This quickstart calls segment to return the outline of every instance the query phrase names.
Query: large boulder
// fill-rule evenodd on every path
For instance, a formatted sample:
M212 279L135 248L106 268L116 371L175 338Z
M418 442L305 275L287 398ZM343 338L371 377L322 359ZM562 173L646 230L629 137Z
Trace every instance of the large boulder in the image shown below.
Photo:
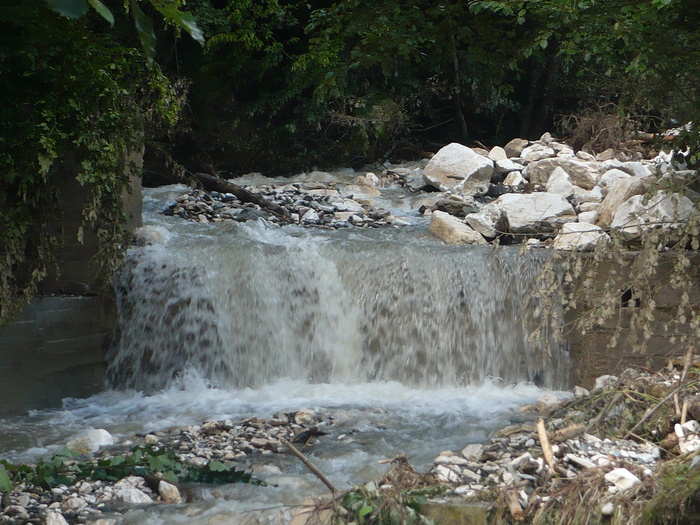
M635 177L619 178L608 188L608 192L598 210L594 223L604 229L608 229L611 225L614 216L619 206L633 196L643 194L647 191L648 186L644 179Z
M588 190L592 189L596 184L598 176L598 168L596 164L587 162L574 158L556 157L558 158L549 158L536 161L527 166L524 173L526 178L533 184L542 186L546 185L552 172L557 168L562 168L569 176L572 184Z
M516 157L520 157L521 153L528 145L529 141L524 139L518 138L514 138L505 145L504 149L506 153L509 158Z
M576 221L577 217L574 209L568 201L560 195L549 193L533 193L531 194L507 194L500 197L497 202L499 207L503 214L505 225L511 233L545 236L553 236L563 224Z
M554 249L569 251L591 251L600 245L608 244L610 240L609 236L599 227L589 223L579 222L564 224L560 232L554 240L553 245Z
M477 153L470 148L457 143L452 143L439 150L437 154L429 161L424 170L424 177L427 184L443 191L457 191L466 195L484 195L488 190L492 174L494 170L494 165L492 160Z
M611 229L619 230L630 239L637 238L645 231L655 228L671 229L677 226L679 222L685 221L697 213L693 203L688 197L676 193L660 192L653 195L646 203L643 195L636 195L628 199L618 207L611 224Z
M436 211L432 213L429 230L430 228L431 233L448 244L456 245L457 244L487 244L481 234L475 231L468 225L458 218L444 212Z
M566 171L559 166L552 171L546 184L546 192L558 194L568 200L572 198L574 194L575 186L571 183L571 179Z

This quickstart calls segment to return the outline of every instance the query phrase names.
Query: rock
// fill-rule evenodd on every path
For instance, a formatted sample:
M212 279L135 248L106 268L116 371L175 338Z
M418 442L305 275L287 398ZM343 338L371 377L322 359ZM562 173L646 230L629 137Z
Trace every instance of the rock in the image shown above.
M601 506L601 515L604 516L613 516L613 515L615 511L615 507L613 502L607 502Z
M535 162L547 158L555 157L556 153L553 148L548 147L545 145L537 142L530 145L523 149L520 154L520 158L524 159L529 162Z
M73 496L64 501L61 505L62 508L67 510L76 511L81 510L87 506L87 503L84 498Z
M483 195L487 192L493 170L493 161L480 155L469 148L457 143L451 143L440 150L429 162L424 170L424 177L427 184L442 191L455 190L467 195Z
M605 245L610 242L610 238L601 228L590 223L582 222L563 224L561 231L554 240L553 248L558 250L575 251L591 251L601 245Z
M616 181L623 178L629 178L631 175L619 169L615 168L605 172L598 182L598 186L602 189L603 196L607 195L609 188L613 186Z
M553 408L560 405L561 401L555 396L551 394L545 394L538 399L536 405L537 410L541 412L549 411Z
M144 436L144 442L147 444L155 444L159 442L158 437L154 434L150 433Z
M508 160L508 156L504 148L499 146L495 146L490 150L488 154L488 158L495 162L504 160Z
M524 148L528 146L529 141L524 139L518 138L514 138L505 145L504 150L506 154L509 158L516 157L520 157L521 154Z
M456 245L457 244L488 244L483 236L461 220L447 213L435 210L432 214L429 228L431 233L448 244Z
M695 206L691 200L684 195L659 192L645 203L643 195L635 195L621 204L615 213L610 227L623 233L630 239L638 238L645 231L656 228L661 228L667 230L674 227L674 223L685 221L696 214Z
M116 498L128 504L152 504L153 502L150 496L141 490L133 486L125 485L118 489L115 494Z
M504 218L505 225L511 233L552 236L563 224L576 221L576 214L573 208L565 198L560 195L545 193L533 193L531 194L509 194L501 196L497 202Z
M470 444L465 447L461 452L462 456L468 460L473 461L478 461L480 458L483 451L483 445L479 444Z
M169 483L164 480L160 480L158 486L158 491L163 502L168 503L174 504L181 503L182 499L179 490L176 486Z
M294 422L299 425L304 425L310 423L314 420L314 412L309 409L302 408L297 411L294 416Z
M586 396L590 394L589 390L583 387L579 386L575 386L573 390L574 397L582 397Z
M596 186L591 190L586 190L577 186L574 186L574 191L573 200L577 205L588 203L594 203L598 204L602 202L603 198L602 192L600 187Z
M604 475L605 479L620 490L626 490L642 482L640 479L625 468L616 468Z
M440 481L450 483L458 483L460 480L460 475L456 471L445 465L437 465L436 470L437 476Z
M526 184L527 180L523 176L521 171L513 171L508 174L504 180L502 184L509 186L522 186Z
M28 520L29 516L28 512L26 508L20 505L9 505L4 508L4 514L7 516L24 520Z
M463 196L455 194L449 194L445 197L437 200L436 204L440 210L458 217L463 217L466 215L478 212L479 208L471 196Z
M632 176L639 177L646 177L652 175L651 170L647 166L640 162L622 162L619 168L621 171L626 172Z
M579 209L582 213L585 212L593 212L598 211L596 210L600 208L601 203L599 202L584 202L579 205Z
M603 375L598 377L597 377L595 381L594 390L596 390L600 388L604 388L609 386L613 386L618 383L619 379L617 376L611 375Z
M575 155L578 159L589 162L595 162L596 160L595 156L587 152L581 150L575 153Z
M69 525L67 520L65 518L62 513L56 510L49 510L46 515L46 521L45 525Z
M552 172L549 177L545 187L547 192L561 195L567 200L573 197L574 193L574 186L571 182L568 174L562 167L556 167Z
M533 162L524 169L524 176L533 184L542 186L546 185L552 172L558 167L563 169L567 173L572 184L588 190L592 189L596 184L598 173L598 168L596 164L586 162L573 158L549 158Z
M515 172L521 172L524 168L524 166L513 161L509 159L499 160L495 161L495 171L500 174L506 175Z
M579 222L593 224L596 216L596 211L588 211L590 212L585 212L579 213L578 218Z
M611 187L608 187L608 192L597 212L594 224L604 229L610 228L615 214L621 204L636 195L644 194L648 188L647 183L642 179L630 177L628 178L621 178L615 181Z
M109 432L103 429L91 429L83 435L74 439L69 441L66 445L66 447L81 454L89 454L98 451L101 446L114 445L114 438Z

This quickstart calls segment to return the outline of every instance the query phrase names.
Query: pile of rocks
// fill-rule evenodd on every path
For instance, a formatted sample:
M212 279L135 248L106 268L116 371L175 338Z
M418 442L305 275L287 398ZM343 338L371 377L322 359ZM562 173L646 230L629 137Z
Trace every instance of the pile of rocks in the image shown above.
M404 218L393 216L388 210L374 205L369 195L378 195L381 182L372 172L358 178L358 185L340 185L333 183L328 184L311 182L286 184L281 186L265 185L245 187L246 189L287 210L293 223L308 227L314 226L331 228L404 226L410 223ZM162 212L166 215L176 215L188 220L198 222L222 222L228 220L243 222L259 219L263 219L273 224L281 224L281 219L265 210L255 203L244 203L232 193L209 192L194 189L177 198L175 203Z
M424 172L426 182L435 188L452 195L454 199L472 203L492 194L498 197L494 200L481 206L478 211L460 216L444 213L433 213L430 231L450 244L480 244L505 234L534 244L551 238L555 248L563 250L590 250L611 240L605 230L619 230L629 242L637 239L646 229L656 227L673 228L696 213L695 204L688 196L700 201L700 195L687 190L682 194L662 188L647 202L643 197L654 185L663 188L666 181L682 187L681 180L691 180L694 172L682 170L683 165L673 164L673 154L662 153L650 160L631 160L610 150L595 157L583 151L575 152L567 145L556 141L547 132L540 140L531 142L516 138L503 147L494 147L489 151L472 149L456 143L443 147L426 165Z
M563 402L543 398L536 406L520 407L525 419L541 418L536 426L532 420L502 428L487 444L468 444L460 453L449 450L440 453L431 472L443 483L452 486L452 498L493 501L501 494L510 493L519 514L525 509L534 514L567 484L603 483L605 496L597 510L603 516L612 516L616 509L616 496L646 481L649 487L662 485L652 481L667 460L686 456L691 468L700 464L700 456L693 454L700 450L700 424L696 420L674 415L672 396L664 396L659 404L667 407L650 426L646 439L631 440L626 437L657 410L650 404L647 392L683 392L680 403L686 405L682 413L700 414L700 397L696 384L683 389L681 375L651 374L629 369L618 378L606 375L599 379L597 388L592 392L577 388L578 396ZM581 407L597 407L597 411L588 412ZM635 497L651 497L640 492ZM518 521L522 518L520 514L512 517ZM674 424L675 416L682 420Z
M136 445L147 446L174 451L185 464L203 468L215 459L233 467L248 456L282 453L285 449L279 438L301 441L299 447L325 433L317 431L319 427L328 427L334 423L330 417L322 417L307 408L295 412L274 414L272 418L266 419L253 417L239 421L207 421L200 425L189 426L132 437L119 443L104 429L92 430L67 443L87 455L96 452L94 462L111 458ZM23 483L18 485L8 494L4 494L0 506L0 524L29 524L64 525L79 523L89 523L93 525L115 525L118 520L104 515L134 506L168 503L182 503L186 498L176 486L161 479L148 479L138 476L128 476L118 481L84 480L70 486L62 485L49 489Z

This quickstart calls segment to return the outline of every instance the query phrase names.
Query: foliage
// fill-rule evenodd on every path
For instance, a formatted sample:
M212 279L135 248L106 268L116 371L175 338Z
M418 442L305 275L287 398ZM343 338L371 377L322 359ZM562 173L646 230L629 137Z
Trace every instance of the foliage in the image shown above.
M373 481L344 494L336 513L341 523L349 523L353 522L359 525L378 525L382 524L399 525L416 525L421 524L428 525L433 522L420 513L420 505L426 502L428 497L436 493L436 488L409 489L397 492L393 491L386 492L378 488Z
M50 460L39 462L36 466L26 465L15 465L4 460L0 461L0 489L9 492L14 484L27 483L48 489L62 484L71 485L83 480L93 481L100 480L114 482L131 475L142 476L157 475L161 478L172 483L194 482L212 484L237 483L247 483L262 484L248 473L229 467L219 461L211 461L203 466L193 466L182 462L174 451L166 449L156 449L148 445L147 447L134 447L131 452L95 460L80 460L80 454L67 448L56 453Z
M84 228L93 228L98 238L100 253L98 260L103 276L108 277L128 242L129 233L125 231L121 197L129 186L129 173L134 167L125 166L126 153L140 150L147 120L162 119L172 124L177 120L179 105L169 81L157 67L146 67L139 52L94 32L89 25L96 22L88 17L73 21L57 16L40 0L15 1L0 10L0 71L0 90L5 94L5 102L0 109L0 210L0 322L6 322L32 295L53 261L61 240L59 198L67 177L71 177L90 190L91 195L84 208Z

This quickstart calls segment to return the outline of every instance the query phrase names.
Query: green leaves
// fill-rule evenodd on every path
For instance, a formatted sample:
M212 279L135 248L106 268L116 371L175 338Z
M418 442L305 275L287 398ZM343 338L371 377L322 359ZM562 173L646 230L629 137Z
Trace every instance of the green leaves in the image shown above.
M3 492L9 493L12 489L13 485L8 473L5 467L5 465L0 463L0 491L5 491Z
M134 21L138 36L145 54L149 65L152 64L155 56L155 52L156 36L154 30L152 21L141 9L137 0L130 0L131 11Z
M114 17L110 10L99 0L87 0L90 4L95 10L101 16L110 23L112 27L114 24Z

